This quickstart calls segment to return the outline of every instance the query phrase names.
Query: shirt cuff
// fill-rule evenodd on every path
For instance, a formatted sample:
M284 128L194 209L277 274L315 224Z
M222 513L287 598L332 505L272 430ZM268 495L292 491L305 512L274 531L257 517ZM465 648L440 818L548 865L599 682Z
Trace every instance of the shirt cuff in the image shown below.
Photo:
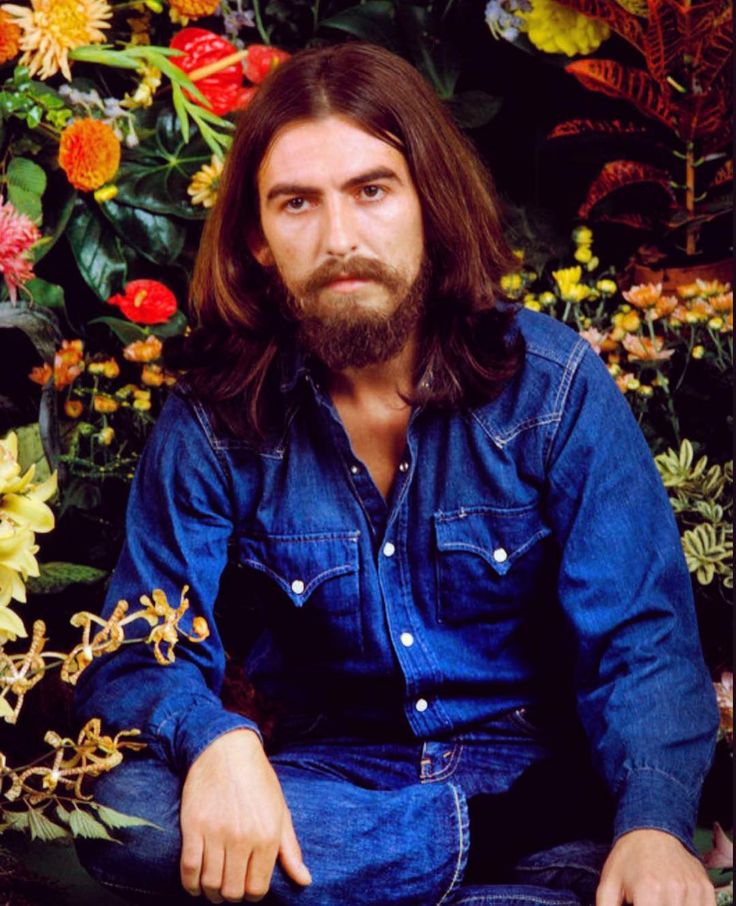
M679 781L659 768L639 767L631 771L626 779L619 797L614 825L614 841L624 834L637 829L654 829L666 832L676 837L692 854L698 855L693 841L697 809L697 793L686 787Z
M261 734L256 723L239 714L225 710L222 706L214 702L205 701L188 708L183 714L171 715L157 729L156 734L168 750L168 754L176 770L181 776L185 776L194 761L205 749L220 736L237 729L249 729L256 733L259 739L263 742Z

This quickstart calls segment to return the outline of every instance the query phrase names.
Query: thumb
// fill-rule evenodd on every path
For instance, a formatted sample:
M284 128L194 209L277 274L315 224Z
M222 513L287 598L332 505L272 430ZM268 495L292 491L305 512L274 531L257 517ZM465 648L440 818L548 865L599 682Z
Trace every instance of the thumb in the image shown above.
M623 902L623 892L620 885L614 881L610 880L603 880L599 885L596 894L595 906L620 906Z
M306 886L312 883L312 876L303 861L301 849L295 832L290 814L287 809L283 826L279 851L279 859L284 870L288 876L298 884Z

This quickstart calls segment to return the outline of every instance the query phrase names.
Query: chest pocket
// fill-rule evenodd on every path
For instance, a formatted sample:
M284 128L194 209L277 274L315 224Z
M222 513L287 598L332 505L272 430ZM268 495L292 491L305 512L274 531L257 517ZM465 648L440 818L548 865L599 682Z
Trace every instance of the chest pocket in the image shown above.
M309 607L335 615L359 613L359 531L339 533L273 534L261 536L241 536L240 541L240 560L243 565L266 574L278 587L296 608Z
M487 507L468 507L452 512L434 513L437 585L437 617L440 622L455 623L499 621L520 613L524 607L530 605L551 579L551 557L547 546L540 542L550 534L550 529L544 525L536 508L498 509Z

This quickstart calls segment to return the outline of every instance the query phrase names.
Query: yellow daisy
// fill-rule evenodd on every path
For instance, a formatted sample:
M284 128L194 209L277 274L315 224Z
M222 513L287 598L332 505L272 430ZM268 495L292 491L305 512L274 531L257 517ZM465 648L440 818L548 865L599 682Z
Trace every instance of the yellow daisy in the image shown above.
M66 79L71 80L68 56L69 51L82 46L104 42L105 36L102 30L110 27L111 9L106 0L31 0L31 8L8 4L3 4L2 9L12 17L23 33L19 48L24 51L19 63L29 66L31 77L37 73L41 79L47 79L61 70Z
M192 197L192 205L202 205L206 208L212 207L216 199L217 188L223 168L223 162L213 154L210 164L205 164L200 170L195 173L187 189L188 194Z

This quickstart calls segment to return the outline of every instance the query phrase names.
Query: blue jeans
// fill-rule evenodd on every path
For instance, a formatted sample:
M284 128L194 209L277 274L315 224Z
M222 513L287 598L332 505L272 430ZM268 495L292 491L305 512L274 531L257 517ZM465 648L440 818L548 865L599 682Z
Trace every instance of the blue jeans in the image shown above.
M270 758L280 780L313 882L309 888L296 888L277 865L266 904L277 906L381 906L393 903L408 906L591 906L608 844L590 839L591 822L576 812L575 802L589 801L580 771L558 760L542 736L529 730L520 710L477 731L423 744L409 739L386 742L319 736L313 732L277 748ZM193 899L182 892L179 879L180 834L179 808L182 779L166 764L142 752L95 781L95 799L120 811L150 819L162 828L138 827L114 832L124 845L78 839L79 859L98 881L135 902L190 904Z

